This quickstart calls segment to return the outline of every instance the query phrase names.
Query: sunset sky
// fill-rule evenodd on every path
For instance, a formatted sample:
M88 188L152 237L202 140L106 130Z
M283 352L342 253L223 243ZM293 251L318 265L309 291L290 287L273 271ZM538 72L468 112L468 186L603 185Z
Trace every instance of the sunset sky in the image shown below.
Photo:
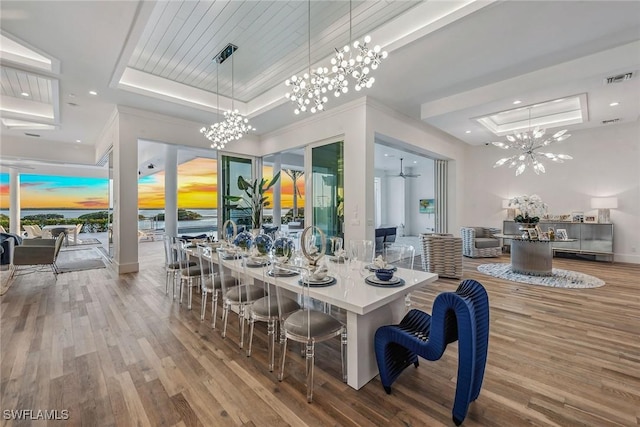
M108 184L106 178L86 178L21 174L21 209L91 209L100 210L108 208ZM178 166L178 207L188 209L212 209L217 207L217 160L198 158ZM138 187L139 209L164 209L164 171L139 179ZM282 209L290 209L293 205L293 182L283 171L281 175L282 197ZM6 210L9 206L9 174L0 174L0 207ZM298 208L304 207L304 176L298 180L298 188L303 196L298 199ZM272 179L272 167L265 167L263 171L265 178Z

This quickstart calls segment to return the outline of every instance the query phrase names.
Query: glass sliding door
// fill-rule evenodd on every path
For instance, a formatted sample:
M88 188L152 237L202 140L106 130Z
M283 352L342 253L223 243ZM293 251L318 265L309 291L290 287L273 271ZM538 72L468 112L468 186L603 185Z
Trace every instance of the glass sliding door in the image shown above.
M313 205L313 224L322 230L329 237L333 236L344 237L344 169L343 141L312 148L312 183Z
M115 252L115 248L113 244L113 226L114 204L114 173L113 169L114 165L113 155L113 151L110 151L108 157L108 217L107 221L108 249L109 258L114 259L116 255Z
M248 210L242 209L236 209L231 206L236 203L227 201L225 196L229 195L236 196L243 196L245 193L238 188L238 177L241 176L248 181L252 180L252 172L253 168L252 159L222 155L219 161L218 175L221 189L219 197L219 211L218 216L222 219L219 223L219 237L221 237L220 228L226 220L231 219L239 226L243 226L247 229L251 229L251 214Z

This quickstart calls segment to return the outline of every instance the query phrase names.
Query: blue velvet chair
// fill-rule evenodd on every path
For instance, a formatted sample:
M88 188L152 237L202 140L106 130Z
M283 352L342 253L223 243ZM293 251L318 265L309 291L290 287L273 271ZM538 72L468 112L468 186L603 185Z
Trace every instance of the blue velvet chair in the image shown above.
M464 280L456 291L439 294L434 301L432 316L419 310L413 309L404 317L399 325L391 325L380 327L375 333L375 351L382 384L387 393L391 394L391 385L406 367L412 364L418 367L418 356L434 361L440 359L448 344L457 341L459 350L457 384L452 414L454 423L459 426L465 419L470 402L476 400L480 392L486 364L489 330L489 307L487 294L483 286L475 280Z

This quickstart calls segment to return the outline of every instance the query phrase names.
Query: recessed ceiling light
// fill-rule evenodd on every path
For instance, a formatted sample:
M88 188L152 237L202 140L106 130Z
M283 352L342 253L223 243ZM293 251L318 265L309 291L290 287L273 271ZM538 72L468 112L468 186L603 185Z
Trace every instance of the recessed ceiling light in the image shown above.
M22 92L21 95L21 96L25 97L29 97L30 95L30 94L26 92Z
M611 107L616 106L620 105L619 104L619 102L613 102L609 104Z
M390 155L385 153L384 156L387 157Z
M471 132L472 131L468 130L464 132L467 134L470 134Z
M69 93L68 96L70 98L74 98L77 96L73 93Z
M89 90L89 94L91 95L95 95L94 96L98 94L96 91L91 90L90 92Z
M80 139L76 139L76 143L81 143L81 140Z
M516 100L512 102L514 103L512 104L516 105L520 104L522 101L520 100Z
M413 161L414 165L415 164L419 163L417 161Z

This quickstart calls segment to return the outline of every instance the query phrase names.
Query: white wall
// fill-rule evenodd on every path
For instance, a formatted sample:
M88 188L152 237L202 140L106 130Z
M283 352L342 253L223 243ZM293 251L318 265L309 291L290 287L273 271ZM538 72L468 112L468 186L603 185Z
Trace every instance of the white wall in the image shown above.
M434 193L435 189L434 185L434 161L431 159L424 159L421 163L414 167L410 168L410 173L420 174L419 178L410 178L406 179L408 188L407 197L406 222L405 235L419 235L420 233L433 232L435 225L435 214L427 214L419 212L419 199L434 199Z
M383 226L398 227L406 222L406 207L405 203L406 197L406 189L404 180L398 177L386 176L381 180L386 184L383 187L383 203L382 208L385 213L384 217L385 219L381 225Z
M500 158L505 156L505 151L493 146L468 147L466 155L466 178L462 185L464 189L463 220L465 225L502 226L502 220L506 218L506 211L501 208L501 201L514 196L536 193L549 205L549 214L563 214L575 211L594 212L590 207L590 198L595 197L614 196L618 198L619 208L611 211L611 220L614 225L614 255L616 261L640 263L640 122L630 123L571 132L573 136L564 142L550 146L548 151L572 155L573 159L561 164L546 164L546 174L536 175L529 169L516 178L515 170L504 167L494 169L493 164Z

